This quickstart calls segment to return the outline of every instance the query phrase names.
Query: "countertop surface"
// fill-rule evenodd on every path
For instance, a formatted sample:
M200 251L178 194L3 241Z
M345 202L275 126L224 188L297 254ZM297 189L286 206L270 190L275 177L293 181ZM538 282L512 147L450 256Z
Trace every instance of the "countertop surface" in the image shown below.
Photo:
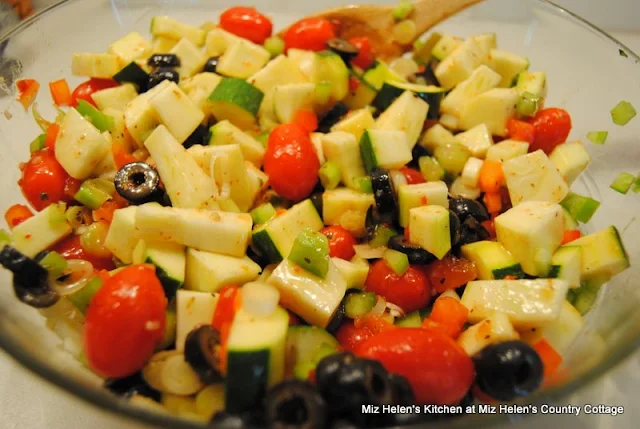
M99 409L79 400L62 390L42 380L22 367L0 350L0 429L78 429L82 428L101 429L108 429L116 427L124 429L141 429L145 427L106 413ZM620 405L625 407L625 413L617 417L601 416L543 416L525 419L509 426L521 429L545 427L592 428L606 429L610 428L623 429L637 427L640 420L640 409L635 407L640 386L640 352L609 373L606 378L597 381L582 392L579 398L572 399L571 405L598 404ZM640 52L640 32L612 33L634 51Z

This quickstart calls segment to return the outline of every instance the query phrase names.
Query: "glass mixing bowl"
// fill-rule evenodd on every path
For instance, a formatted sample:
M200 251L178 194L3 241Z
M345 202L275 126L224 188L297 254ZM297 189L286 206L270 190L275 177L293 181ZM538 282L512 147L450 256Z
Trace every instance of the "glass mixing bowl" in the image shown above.
M530 57L533 70L547 71L549 79L548 105L568 109L573 119L572 140L584 139L588 131L609 130L609 138L604 146L585 143L594 160L574 187L574 191L590 195L603 203L586 228L590 233L613 223L620 230L632 261L640 259L640 224L635 218L640 212L640 195L630 193L625 196L610 190L609 185L620 171L640 173L639 117L622 127L613 124L608 111L621 100L628 100L640 108L640 58L614 39L578 17L544 0L490 0L473 7L441 24L440 30L463 36L486 32L497 32L499 47ZM27 21L6 35L0 43L0 134L2 149L0 156L1 213L11 204L24 201L16 184L19 177L18 164L28 158L28 143L39 133L35 122L15 99L15 78L34 78L43 84L38 97L39 107L45 117L55 117L46 83L65 76L73 87L81 80L70 76L70 59L73 52L102 52L113 41L133 30L147 34L151 16L166 14L189 23L200 24L207 20L216 21L220 12L235 3L229 0L70 0L51 8ZM80 343L78 325L68 323L51 326L67 338L64 342L45 326L44 318L35 310L19 303L13 295L7 271L0 272L0 346L27 368L81 398L103 408L156 427L197 428L202 425L130 405L100 388L100 380L73 358ZM600 294L596 307L589 313L585 330L565 357L567 376L565 383L539 392L523 401L537 404L565 399L605 373L634 352L640 343L640 290L637 286L640 266L633 263L631 268L614 279ZM346 0L324 0L320 2L252 0L253 4L273 17L277 28L309 13L344 4ZM508 418L503 415L472 415L440 424L448 427L493 425Z

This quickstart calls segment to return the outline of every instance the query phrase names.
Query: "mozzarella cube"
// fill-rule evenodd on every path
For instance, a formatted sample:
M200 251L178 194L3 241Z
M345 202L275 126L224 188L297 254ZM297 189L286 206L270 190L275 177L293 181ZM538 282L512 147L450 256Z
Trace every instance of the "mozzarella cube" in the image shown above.
M546 201L554 203L558 203L562 201L569 192L569 187L553 163L541 149L532 153L514 158L503 163L503 169L512 204L515 206L526 201Z

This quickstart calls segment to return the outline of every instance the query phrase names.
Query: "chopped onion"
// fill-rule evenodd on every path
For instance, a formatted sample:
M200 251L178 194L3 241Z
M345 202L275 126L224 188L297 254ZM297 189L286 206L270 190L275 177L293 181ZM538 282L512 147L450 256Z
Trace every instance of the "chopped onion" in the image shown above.
M377 301L373 308L372 308L368 314L369 316L378 317L382 316L384 313L387 307L387 303L385 299L378 295L377 300Z
M93 275L93 266L90 262L82 260L69 260L63 276L57 279L49 278L49 287L61 296L64 296L72 294L83 288L89 281Z
M265 283L259 282L251 282L244 285L241 289L243 310L252 315L260 318L269 316L274 312L278 304L280 297L279 291L274 287Z
M387 246L373 247L368 244L353 245L356 255L364 259L379 259L383 257L384 253L387 249Z
M386 307L394 318L400 318L405 317L405 312L398 306L392 303L387 302Z

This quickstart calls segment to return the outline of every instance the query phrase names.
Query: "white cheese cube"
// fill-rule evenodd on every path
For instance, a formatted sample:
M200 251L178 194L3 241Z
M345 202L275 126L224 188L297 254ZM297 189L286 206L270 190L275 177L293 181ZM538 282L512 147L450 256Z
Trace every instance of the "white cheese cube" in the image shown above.
M546 201L556 203L561 202L565 197L569 191L568 185L560 174L555 166L541 149L528 154L520 156L504 162L503 169L512 204L516 206L521 203L527 201Z

